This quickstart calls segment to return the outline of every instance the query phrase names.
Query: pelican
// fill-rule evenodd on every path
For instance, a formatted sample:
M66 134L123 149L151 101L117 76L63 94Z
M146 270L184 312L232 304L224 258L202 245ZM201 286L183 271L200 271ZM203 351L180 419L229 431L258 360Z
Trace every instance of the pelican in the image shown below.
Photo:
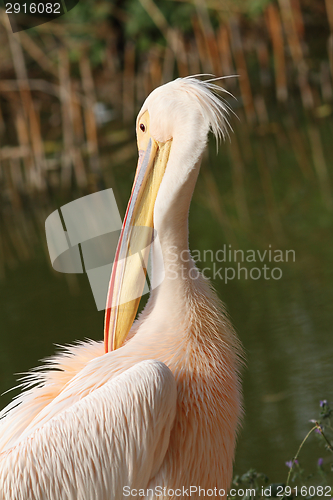
M25 382L25 390L2 411L0 423L0 500L118 500L128 498L168 499L209 496L224 499L231 482L236 436L242 411L240 380L241 347L222 305L208 281L195 266L188 247L188 213L209 131L219 140L228 130L228 106L216 95L220 88L210 81L187 77L172 81L154 90L145 101L138 115L136 128L139 157L133 188L123 224L111 275L106 310L104 342L87 341L65 348L38 371L33 371ZM136 249L148 248L152 240L152 283L160 283L152 288L148 302L142 313L135 319L145 276L146 251L139 258Z

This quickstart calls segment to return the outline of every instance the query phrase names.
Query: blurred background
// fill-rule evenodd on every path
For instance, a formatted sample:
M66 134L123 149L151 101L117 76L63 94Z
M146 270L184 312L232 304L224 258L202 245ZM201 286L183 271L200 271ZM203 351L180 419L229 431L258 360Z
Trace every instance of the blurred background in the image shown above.
M145 98L153 88L178 76L207 73L219 76L240 75L219 83L236 98L223 94L237 117L231 116L232 133L217 151L212 137L196 188L190 214L190 247L200 251L227 248L247 250L294 250L296 259L272 264L266 256L263 262L246 263L247 268L280 267L282 279L235 279L226 283L218 275L212 281L228 310L246 351L247 365L243 373L245 417L238 441L235 472L242 473L253 467L269 476L271 481L285 480L288 470L284 462L292 458L310 426L309 419L317 417L320 399L333 399L333 341L332 198L333 142L333 1L327 0L158 0L82 0L72 11L55 21L13 35L3 8L0 12L0 389L1 393L15 386L17 375L37 365L56 350L54 344L64 344L85 338L102 339L104 313L97 311L86 275L60 274L51 269L44 230L46 216L65 203L102 189L112 188L123 217L134 176L136 161L135 116ZM301 459L304 469L316 467L319 449L313 437L302 452ZM0 397L1 409L11 400L15 391ZM214 263L209 258L198 267L209 267L214 278ZM217 268L238 264L217 262Z

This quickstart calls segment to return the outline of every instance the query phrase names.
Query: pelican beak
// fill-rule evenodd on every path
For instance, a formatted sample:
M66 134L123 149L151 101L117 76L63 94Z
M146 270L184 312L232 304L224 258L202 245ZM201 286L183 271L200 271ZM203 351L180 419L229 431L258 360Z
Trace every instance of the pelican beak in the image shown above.
M131 328L135 318L146 280L147 267L150 245L153 239L153 218L155 202L168 160L172 140L162 143L154 140L149 133L149 115L147 110L140 119L140 125L144 124L144 135L138 130L139 158L132 191L126 212L117 248L109 285L106 309L104 335L105 353L121 347Z

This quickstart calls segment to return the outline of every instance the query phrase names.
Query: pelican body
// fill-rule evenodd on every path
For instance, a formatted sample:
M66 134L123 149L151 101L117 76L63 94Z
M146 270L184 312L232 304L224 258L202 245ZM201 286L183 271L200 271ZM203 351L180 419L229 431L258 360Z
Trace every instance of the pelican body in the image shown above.
M228 108L215 92L221 89L213 84L189 77L171 82L156 89L149 95L139 113L136 124L139 158L133 189L124 221L111 276L106 311L104 342L86 341L67 348L47 362L47 366L29 375L23 392L2 411L0 423L0 500L118 500L128 498L166 499L203 497L203 491L214 498L225 498L232 476L236 434L241 414L241 404L239 372L241 348L223 307L209 283L197 269L188 249L188 212L209 130L218 138L226 132ZM145 276L141 262L148 259L146 254L136 259L135 249L148 247L155 235L152 245L152 290L146 307L136 320L137 307ZM151 230L138 231L143 227Z

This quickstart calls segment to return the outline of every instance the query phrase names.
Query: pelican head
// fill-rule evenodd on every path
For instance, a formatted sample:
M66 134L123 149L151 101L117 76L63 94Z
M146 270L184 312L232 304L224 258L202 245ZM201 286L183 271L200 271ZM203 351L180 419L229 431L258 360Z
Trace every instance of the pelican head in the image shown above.
M147 263L149 246L155 233L161 242L168 241L169 245L185 245L188 238L187 222L189 206L210 129L218 140L223 138L228 130L228 106L215 93L224 89L208 81L201 81L193 77L179 78L156 89L148 96L137 117L136 129L139 158L134 182L119 241L111 277L106 310L105 331L105 352L116 349L122 345L134 321L145 281L145 270Z

